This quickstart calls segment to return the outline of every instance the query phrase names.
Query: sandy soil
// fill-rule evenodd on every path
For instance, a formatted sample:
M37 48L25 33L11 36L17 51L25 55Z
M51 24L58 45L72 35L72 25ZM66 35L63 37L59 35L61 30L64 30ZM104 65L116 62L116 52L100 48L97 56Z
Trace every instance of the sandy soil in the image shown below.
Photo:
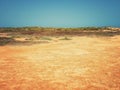
M0 90L120 90L120 36L108 37L79 37L75 36L77 37L72 37L71 36L72 40L54 40L49 43L38 44L26 46L23 45L21 46L12 45L0 46Z

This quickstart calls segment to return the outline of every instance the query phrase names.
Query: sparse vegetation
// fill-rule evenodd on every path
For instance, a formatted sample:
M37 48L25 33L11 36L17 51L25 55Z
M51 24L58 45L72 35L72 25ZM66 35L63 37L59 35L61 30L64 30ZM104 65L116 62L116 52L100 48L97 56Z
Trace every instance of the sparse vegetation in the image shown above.
M64 40L70 40L72 39L68 36L111 36L120 35L120 28L104 27L88 27L72 28L51 28L35 27L22 27L18 28L20 27L14 28L9 27L5 28L0 28L0 37L2 38L0 42L0 45L4 45L7 44L13 40L18 43L20 39L24 41L20 41L21 42L31 42L48 41L53 40L53 41ZM54 40L51 37L51 36L58 37ZM59 38L59 37L63 37L64 38ZM7 39L3 39L6 38L7 38ZM9 38L9 41L8 39Z
M120 30L119 28L115 29L117 28L103 27L87 27L73 28L52 28L48 27L50 28L38 27L20 27L14 28L8 27L6 28L0 28L0 30L1 34L2 32L15 34L28 35L35 35L33 34L37 35L41 35L48 36L48 35L52 36L55 35L53 36L58 35L94 35L92 34L97 35L104 35L104 31L107 35L108 32L108 34L114 32L114 34L120 34Z
M2 46L11 42L12 42L16 41L12 38L4 37L0 37L0 46Z
M59 40L70 40L72 39L66 36L63 38Z
M44 36L39 39L43 40L52 40L50 37Z

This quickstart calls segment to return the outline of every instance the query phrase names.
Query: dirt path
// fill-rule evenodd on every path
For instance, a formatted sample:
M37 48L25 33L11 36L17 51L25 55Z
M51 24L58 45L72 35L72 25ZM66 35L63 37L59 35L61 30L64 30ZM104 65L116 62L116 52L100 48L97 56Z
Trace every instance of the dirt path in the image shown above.
M120 36L117 36L113 37L103 37L99 38L93 37L92 38L88 37L72 37L72 40L61 40L57 42L46 43L44 44L39 44L28 46L9 46L1 46L0 49L0 90L120 90Z

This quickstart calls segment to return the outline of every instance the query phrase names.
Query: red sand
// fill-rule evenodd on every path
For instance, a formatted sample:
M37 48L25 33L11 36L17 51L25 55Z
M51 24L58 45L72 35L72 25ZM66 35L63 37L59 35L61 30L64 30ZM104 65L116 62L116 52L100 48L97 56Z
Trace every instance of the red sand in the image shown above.
M95 38L81 37L73 37L72 40L68 40L64 41L61 40L57 42L53 42L44 44L40 44L28 46L16 46L12 45L2 46L0 48L0 90L120 90L120 36L114 36L116 37L99 38L93 37Z

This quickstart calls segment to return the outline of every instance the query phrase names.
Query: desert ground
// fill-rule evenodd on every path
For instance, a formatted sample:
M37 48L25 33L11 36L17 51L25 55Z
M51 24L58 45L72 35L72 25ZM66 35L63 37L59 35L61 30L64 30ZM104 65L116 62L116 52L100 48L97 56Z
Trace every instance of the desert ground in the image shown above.
M91 37L85 36L69 36L67 37L71 39L65 39L61 36L57 37L48 37L52 39L50 40L42 40L40 41L44 43L39 43L27 45L21 44L20 45L16 44L8 44L1 46L0 47L0 90L120 90L120 35L115 36L106 37L104 36L99 37L95 36ZM24 38L14 38L19 41L23 41L27 39Z

